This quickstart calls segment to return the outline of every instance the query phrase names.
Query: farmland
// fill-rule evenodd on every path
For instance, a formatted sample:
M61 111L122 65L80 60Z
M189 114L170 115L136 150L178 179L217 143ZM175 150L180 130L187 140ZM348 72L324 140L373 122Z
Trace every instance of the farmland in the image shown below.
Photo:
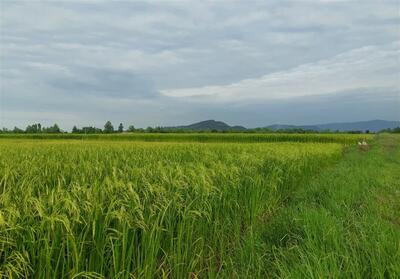
M322 134L318 135L262 134L163 134L67 135L3 135L0 140L0 277L10 278L192 278L339 277L343 274L356 278L396 278L400 273L399 186L398 181L400 150L397 136L379 136L375 139L370 135ZM372 143L369 150L359 151L354 143L365 138Z
M0 134L0 139L4 138L15 139L64 139L87 140L135 141L158 142L201 142L205 143L209 142L240 143L279 142L306 142L329 143L334 143L353 144L360 140L373 138L373 134L299 134L265 133L184 133L126 133L122 134Z

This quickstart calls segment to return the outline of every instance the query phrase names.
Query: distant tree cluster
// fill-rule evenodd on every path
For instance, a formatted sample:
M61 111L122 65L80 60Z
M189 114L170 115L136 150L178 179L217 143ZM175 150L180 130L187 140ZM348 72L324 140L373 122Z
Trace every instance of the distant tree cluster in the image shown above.
M57 124L53 124L55 125L46 128L42 128L42 132L45 133L60 133L62 132L58 125Z
M400 127L397 127L393 128L392 129L390 128L381 130L380 133L400 133Z
M86 127L83 127L80 129L75 126L72 129L72 133L84 134L88 134L107 133L123 133L124 131L124 127L122 123L120 123L117 130L115 130L113 124L109 121L107 121L104 126L104 129L94 127L90 126ZM134 126L129 126L132 127Z
M0 133L24 133L28 134L47 133L68 133L61 130L57 123L51 126L47 127L42 126L40 123L33 123L35 124L28 125L25 129L21 129L15 126L14 129L8 129L6 128L0 129ZM119 124L117 129L115 131L114 127L110 121L107 121L104 126L104 129L99 128L91 126L87 126L85 127L79 128L75 125L72 129L71 133L83 134L87 134L110 133L122 133L125 131L122 123ZM145 131L142 129L137 129L132 125L130 125L127 130L128 132Z
M11 130L4 128L0 131L0 132L5 133L33 133L31 134L40 133L61 133L63 132L56 123L52 126L47 127L43 127L40 123L34 123L36 124L28 125L24 130L17 127L13 127L15 128Z
M91 134L102 133L102 130L99 128L94 127L90 126L86 127L82 127L81 129L78 129L75 125L72 129L72 133L85 134Z

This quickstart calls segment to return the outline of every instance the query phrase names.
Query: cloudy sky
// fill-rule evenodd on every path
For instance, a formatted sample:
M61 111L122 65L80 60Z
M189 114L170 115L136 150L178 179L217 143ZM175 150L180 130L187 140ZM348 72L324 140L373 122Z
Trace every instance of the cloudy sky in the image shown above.
M0 0L0 127L24 126L37 121L47 125L57 122L63 129L69 129L75 124L79 126L90 125L102 126L106 120L127 125L132 124L138 127L178 125L209 119L215 119L249 127L263 126L275 123L302 124L379 119L400 120L400 6L398 1L164 1L103 1L16 1Z

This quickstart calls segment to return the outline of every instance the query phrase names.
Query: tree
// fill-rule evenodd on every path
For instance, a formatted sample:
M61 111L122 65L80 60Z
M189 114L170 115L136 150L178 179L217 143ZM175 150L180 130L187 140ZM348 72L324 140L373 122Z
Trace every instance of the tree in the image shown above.
M61 131L61 130L57 124L54 124L54 125L48 128L48 132L51 133L60 133Z
M132 125L131 124L128 128L128 132L134 132L135 131L135 127Z
M40 133L42 129L41 128L41 124L39 123L37 124L29 125L27 126L25 131L27 132L25 133Z
M109 121L108 120L104 126L104 132L107 133L112 133L114 132L114 128L111 122Z
M15 126L13 130L13 133L23 133L25 132L21 129Z
M396 127L391 129L391 128L384 129L379 131L379 133L400 133L400 126Z
M72 133L78 133L79 131L77 127L75 126L73 126L72 131Z
M123 125L124 124L120 123L118 128L118 132L121 133L123 132Z
M61 133L61 130L57 124L52 125L54 126L44 127L41 128L41 132L46 133Z

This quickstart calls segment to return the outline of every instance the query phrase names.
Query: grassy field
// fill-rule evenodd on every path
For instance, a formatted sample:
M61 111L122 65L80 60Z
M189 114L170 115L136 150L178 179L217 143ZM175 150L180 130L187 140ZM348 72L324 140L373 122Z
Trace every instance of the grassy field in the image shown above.
M364 139L369 140L373 138L374 134L295 134L291 133L287 134L281 133L222 133L139 133L115 133L113 134L0 134L0 139L64 139L87 140L137 141L160 142L215 142L220 143L224 142L241 143L272 142L305 142L332 143L353 144Z
M190 135L146 134L131 134L107 136L95 139L87 135L83 141L63 139L64 135L49 139L0 138L0 277L9 278L263 278L397 278L400 274L400 184L400 140L394 136L377 136L369 151L360 151L357 147L347 145L360 139L360 135L286 135L282 138L274 138L283 135L201 134ZM119 137L127 140L122 141L112 140ZM169 142L142 142L147 140ZM272 143L262 141L281 141Z
M314 179L293 191L290 200L264 228L265 241L273 252L270 261L273 273L276 277L291 278L400 278L400 135L379 135L368 152L354 148L348 149L343 159L332 167L325 169Z

